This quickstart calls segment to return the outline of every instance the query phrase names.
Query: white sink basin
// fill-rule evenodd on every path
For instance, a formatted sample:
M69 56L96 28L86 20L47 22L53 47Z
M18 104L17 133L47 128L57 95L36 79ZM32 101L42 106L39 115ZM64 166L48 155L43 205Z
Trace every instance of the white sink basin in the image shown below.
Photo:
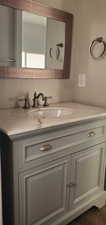
M56 107L51 107L47 108L43 108L32 110L29 112L35 116L38 116L42 118L59 118L67 115L71 115L72 113L72 109L70 108Z

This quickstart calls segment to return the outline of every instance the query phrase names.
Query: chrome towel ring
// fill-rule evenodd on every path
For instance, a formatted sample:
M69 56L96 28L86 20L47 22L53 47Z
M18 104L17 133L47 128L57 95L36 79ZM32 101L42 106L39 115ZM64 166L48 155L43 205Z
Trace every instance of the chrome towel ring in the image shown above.
M106 43L103 39L103 37L100 37L96 38L96 39L92 41L90 48L90 53L92 57L92 58L97 59L103 58L104 54L105 56L106 48ZM97 56L95 50L95 49L97 48L97 44L100 49L100 52Z

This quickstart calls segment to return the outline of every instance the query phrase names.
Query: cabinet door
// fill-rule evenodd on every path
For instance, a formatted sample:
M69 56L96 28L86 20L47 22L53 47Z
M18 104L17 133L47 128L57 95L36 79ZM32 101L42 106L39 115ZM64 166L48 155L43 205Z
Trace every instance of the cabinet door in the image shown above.
M92 148L86 149L84 151L74 154L73 153L71 164L72 168L71 169L72 174L71 172L70 189L71 195L70 204L70 208L75 208L91 199L96 195L100 193L103 191L104 185L105 162L105 146L103 143Z
M14 55L14 41L15 37L14 32L14 10L12 8L3 6L0 5L0 66L13 66L15 62Z
M42 225L40 224L50 225L53 220L64 214L67 209L66 203L67 201L67 183L68 175L67 173L68 169L67 160L61 162L57 160L57 163L47 166L44 168L38 171L35 170L37 169L30 170L30 172L22 173L19 178L19 185L20 205L20 225Z

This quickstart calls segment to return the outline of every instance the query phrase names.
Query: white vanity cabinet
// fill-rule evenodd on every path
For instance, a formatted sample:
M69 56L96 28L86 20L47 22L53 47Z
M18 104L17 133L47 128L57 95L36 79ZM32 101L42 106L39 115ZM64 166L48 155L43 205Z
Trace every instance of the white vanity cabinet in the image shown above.
M94 121L81 123L81 124L72 126L70 125L61 126L47 130L43 130L29 135L25 134L21 137L15 137L12 141L13 174L13 183L14 189L13 193L14 217L14 225L64 225L71 221L86 210L93 206L102 207L105 203L105 199L106 195L104 189L105 165L106 152L105 141L105 120L101 119Z

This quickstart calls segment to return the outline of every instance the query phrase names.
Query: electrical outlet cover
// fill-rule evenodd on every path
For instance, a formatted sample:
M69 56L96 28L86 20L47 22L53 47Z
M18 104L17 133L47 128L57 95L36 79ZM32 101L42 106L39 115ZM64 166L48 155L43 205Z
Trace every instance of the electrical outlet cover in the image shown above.
M86 87L86 74L82 73L83 74L79 74L78 79L78 87Z

